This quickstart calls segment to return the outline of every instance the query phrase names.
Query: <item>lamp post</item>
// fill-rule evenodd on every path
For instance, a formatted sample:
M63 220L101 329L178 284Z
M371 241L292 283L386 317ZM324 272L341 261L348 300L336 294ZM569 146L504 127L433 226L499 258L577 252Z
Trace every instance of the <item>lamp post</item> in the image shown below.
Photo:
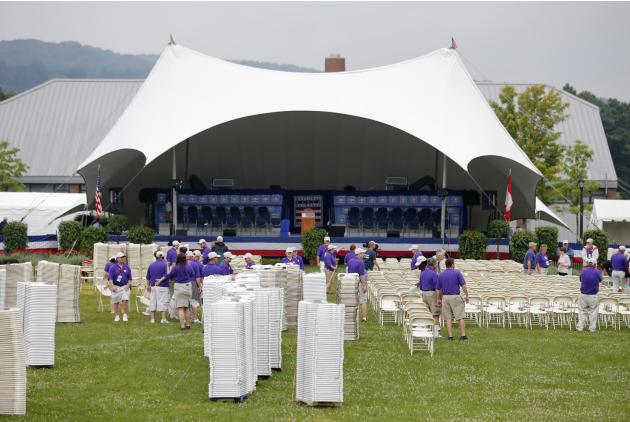
M582 234L584 233L584 179L580 179L579 181L578 179L578 185L580 188L580 242L582 238Z

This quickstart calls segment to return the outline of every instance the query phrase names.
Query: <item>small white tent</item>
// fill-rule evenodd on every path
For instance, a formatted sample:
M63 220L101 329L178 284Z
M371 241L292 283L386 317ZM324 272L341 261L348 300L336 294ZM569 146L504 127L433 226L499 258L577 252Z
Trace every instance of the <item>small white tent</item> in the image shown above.
M57 226L62 220L72 219L71 213L85 209L87 201L85 193L51 193L29 192L0 192L0 220L5 218L9 221L21 221L28 225L28 236L47 235L53 235L57 233Z
M536 198L536 218L542 220L550 222L558 225L570 230L570 227L555 213L545 204L538 198Z
M630 243L630 200L608 200L594 199L591 215L591 222L598 228L607 232L609 243L625 244Z

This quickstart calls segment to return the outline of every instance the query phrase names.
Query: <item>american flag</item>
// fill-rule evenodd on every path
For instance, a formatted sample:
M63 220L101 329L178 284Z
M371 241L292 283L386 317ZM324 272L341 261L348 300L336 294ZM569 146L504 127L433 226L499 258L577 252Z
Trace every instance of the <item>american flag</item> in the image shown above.
M95 208L97 219L102 215L103 211L102 205L101 182L101 178L100 165L97 171L96 185L95 200Z

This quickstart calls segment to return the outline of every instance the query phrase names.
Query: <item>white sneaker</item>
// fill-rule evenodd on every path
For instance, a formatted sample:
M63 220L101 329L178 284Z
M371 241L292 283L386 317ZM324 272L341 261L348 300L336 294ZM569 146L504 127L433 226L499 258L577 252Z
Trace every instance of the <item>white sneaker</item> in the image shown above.
M128 322L128 318L127 314L123 314L123 320L124 322Z
M154 324L155 322L155 320L153 319L149 321L151 322L149 323Z
M192 322L196 323L201 324L202 321L198 319L197 319Z
M148 316L150 316L150 312L149 311L145 311L144 310L143 315Z
M162 324L168 324L169 322L168 320L164 319L163 319L159 322Z
M120 321L120 317L119 315L115 315L114 322L118 322Z

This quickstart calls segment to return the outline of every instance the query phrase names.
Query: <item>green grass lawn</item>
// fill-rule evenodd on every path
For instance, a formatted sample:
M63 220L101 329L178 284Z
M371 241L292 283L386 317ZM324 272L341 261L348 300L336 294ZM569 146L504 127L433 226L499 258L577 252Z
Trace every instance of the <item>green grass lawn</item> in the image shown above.
M345 343L344 404L337 408L311 408L293 401L296 352L296 331L283 333L283 370L260 382L254 394L242 404L210 402L207 397L209 377L208 362L203 356L201 327L195 324L191 331L179 332L178 323L150 325L147 317L132 311L130 323L113 323L111 313L97 313L97 295L86 285L81 296L82 324L57 324L55 368L28 368L27 419L34 420L231 420L255 421L350 420L396 421L403 420L630 420L630 328L620 331L606 330L594 334L570 332L566 330L479 328L469 327L469 343L438 341L434 358L420 352L411 357L398 327L391 325L380 328L373 313L368 323L361 326L361 340Z

